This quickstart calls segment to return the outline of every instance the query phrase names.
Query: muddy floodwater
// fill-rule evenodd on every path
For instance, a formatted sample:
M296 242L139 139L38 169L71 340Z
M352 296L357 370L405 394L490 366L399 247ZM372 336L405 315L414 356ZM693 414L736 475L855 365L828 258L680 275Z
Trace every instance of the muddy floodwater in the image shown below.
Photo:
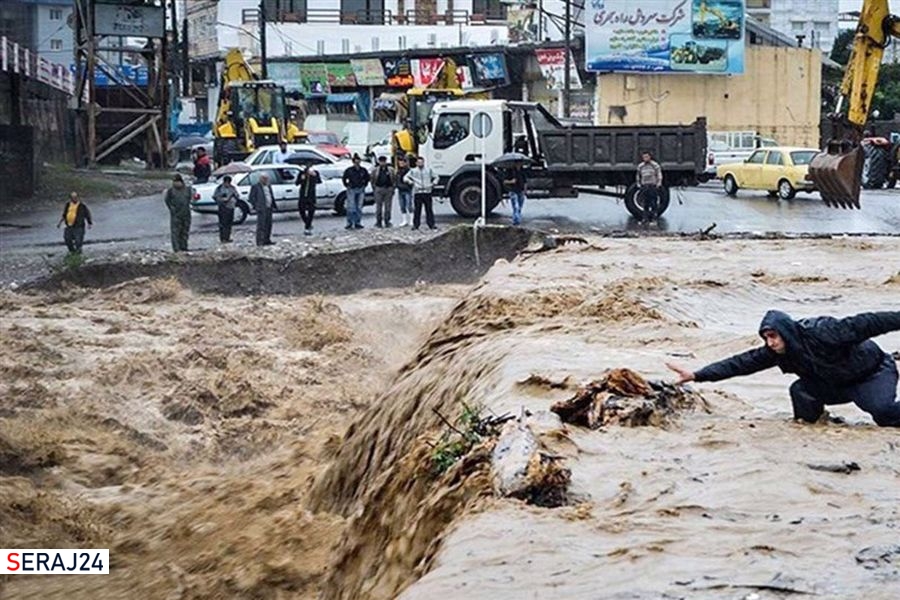
M900 239L748 240L611 239L598 237L500 260L474 283L432 283L424 263L414 285L333 295L291 295L292 286L279 286L279 293L221 296L177 279L169 264L159 277L144 269L137 279L83 288L70 284L0 296L0 537L8 547L109 547L112 573L105 577L9 577L0 580L0 598L139 599L223 598L387 600L398 599L769 599L795 597L892 600L900 597L900 431L880 428L853 405L832 407L846 424L793 424L787 390L792 378L775 370L723 382L690 385L698 401L639 427L615 422L594 429L555 421L549 409L610 369L627 368L652 381L672 379L666 360L692 368L760 343L756 331L763 312L774 307L797 317L900 309ZM500 494L490 460L498 442L489 435L470 444L452 461L439 451L466 414L519 417L535 436L542 458L567 475L563 501L552 506ZM900 332L877 339L885 351L900 351Z

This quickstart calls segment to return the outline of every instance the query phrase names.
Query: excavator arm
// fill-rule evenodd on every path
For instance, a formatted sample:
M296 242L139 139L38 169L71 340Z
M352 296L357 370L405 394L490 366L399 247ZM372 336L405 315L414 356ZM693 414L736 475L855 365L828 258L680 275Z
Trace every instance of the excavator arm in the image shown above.
M889 45L891 37L900 37L900 16L890 15L888 0L864 0L858 23L849 61L842 83L836 109L832 117L836 134L827 143L823 152L815 157L809 167L809 175L818 188L823 199L829 206L847 208L859 208L863 159L861 143L863 129L867 120L878 77L884 50ZM844 114L843 107L845 101L849 104Z

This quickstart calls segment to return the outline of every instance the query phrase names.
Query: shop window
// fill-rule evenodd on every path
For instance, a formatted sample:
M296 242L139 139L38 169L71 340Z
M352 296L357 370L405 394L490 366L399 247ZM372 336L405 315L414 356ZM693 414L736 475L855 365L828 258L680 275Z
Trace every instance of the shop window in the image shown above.
M507 4L499 0L472 0L472 12L473 16L478 15L482 16L485 21L507 20Z
M385 24L385 19L384 0L341 0L341 23L346 24Z

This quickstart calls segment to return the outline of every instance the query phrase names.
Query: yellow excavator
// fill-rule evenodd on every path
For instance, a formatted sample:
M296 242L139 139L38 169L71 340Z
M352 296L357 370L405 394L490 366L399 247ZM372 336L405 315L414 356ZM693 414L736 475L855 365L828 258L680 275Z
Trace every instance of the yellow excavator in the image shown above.
M833 115L834 135L826 144L826 148L810 162L808 173L828 206L845 208L860 208L861 177L864 159L861 143L885 48L889 45L891 36L900 38L900 16L891 15L887 0L864 0L857 27L851 54L841 86L837 107ZM849 103L846 114L841 113L845 99Z
M221 76L217 116L214 127L214 159L217 164L222 165L235 160L241 160L260 146L277 144L282 141L292 142L304 135L299 128L286 118L285 92L283 87L272 81L260 80L247 63L240 49L231 49L226 55L224 68Z

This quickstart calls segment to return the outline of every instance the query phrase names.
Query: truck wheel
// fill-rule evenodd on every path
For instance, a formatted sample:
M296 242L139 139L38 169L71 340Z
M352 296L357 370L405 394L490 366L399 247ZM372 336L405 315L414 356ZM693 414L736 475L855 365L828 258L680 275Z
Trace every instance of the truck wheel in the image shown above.
M346 216L346 194L342 191L335 199L333 211L336 216Z
M794 198L796 194L796 191L788 180L783 179L778 182L778 196L783 200L790 200Z
M481 216L481 182L480 177L468 177L454 184L451 194L451 204L456 213L463 217L474 218ZM487 183L486 211L489 215L499 203L499 198L496 192L495 180L492 176L488 176Z
M630 214L637 220L643 219L643 203L638 193L638 186L632 183L625 192L625 205ZM657 206L656 218L663 215L669 207L670 201L670 189L664 185L660 191Z
M731 196L735 196L739 188L734 177L731 174L727 174L724 180L724 190L727 195Z
M250 210L248 205L242 201L236 202L234 214L232 222L234 225L238 225L243 224L246 220L249 214Z

